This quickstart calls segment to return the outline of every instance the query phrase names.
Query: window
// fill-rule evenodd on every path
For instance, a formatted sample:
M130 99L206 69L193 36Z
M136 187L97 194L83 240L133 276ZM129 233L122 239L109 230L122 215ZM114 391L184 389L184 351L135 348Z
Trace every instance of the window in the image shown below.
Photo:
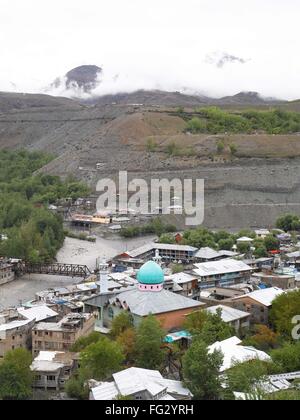
M48 375L50 376L47 376L47 380L50 381L55 381L56 379L56 377L52 375Z
M114 313L112 308L110 307L109 306L108 313L109 318L113 319L114 317Z

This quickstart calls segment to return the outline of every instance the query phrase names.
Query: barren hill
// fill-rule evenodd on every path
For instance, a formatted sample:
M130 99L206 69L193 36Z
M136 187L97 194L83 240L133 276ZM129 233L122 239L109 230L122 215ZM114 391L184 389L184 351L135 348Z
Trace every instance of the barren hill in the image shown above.
M213 227L269 226L279 213L290 211L300 212L300 138L297 134L276 136L264 134L242 135L217 135L201 134L193 135L183 132L186 122L175 106L171 107L168 103L156 106L155 101L150 105L138 105L138 101L128 105L128 100L116 105L117 99L108 105L87 106L65 98L55 98L44 95L0 94L0 148L16 148L25 147L32 150L44 150L55 154L57 158L44 168L44 171L65 176L71 173L95 186L98 179L105 176L117 176L119 170L126 170L148 180L151 176L168 178L179 177L204 178L206 185L206 206L205 225ZM236 143L238 153L231 157L227 151L231 143ZM225 150L221 155L217 151L217 145L220 139L224 142ZM176 150L170 153L170 145L176 146ZM96 170L96 164L100 164L100 169ZM147 93L149 99L153 93ZM165 93L166 99L170 95Z

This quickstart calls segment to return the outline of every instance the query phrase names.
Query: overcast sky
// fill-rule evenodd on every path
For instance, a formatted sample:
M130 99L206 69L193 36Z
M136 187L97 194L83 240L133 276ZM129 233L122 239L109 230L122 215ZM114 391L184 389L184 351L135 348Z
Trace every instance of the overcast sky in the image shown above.
M0 0L0 43L1 47L0 90L38 91L74 67L84 64L95 64L104 67L104 81L98 93L107 93L111 91L155 88L194 91L217 96L237 93L242 90L261 92L264 96L274 96L291 99L300 98L300 73L299 34L300 0L126 0ZM116 83L113 79L116 74L120 75Z

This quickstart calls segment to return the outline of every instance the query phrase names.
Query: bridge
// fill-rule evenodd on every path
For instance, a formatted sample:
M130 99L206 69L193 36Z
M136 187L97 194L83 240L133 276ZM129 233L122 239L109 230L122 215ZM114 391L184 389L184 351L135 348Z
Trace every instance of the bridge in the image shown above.
M72 264L57 263L41 264L32 264L24 262L19 262L14 269L17 275L30 274L39 274L56 275L72 277L76 277L87 278L92 274L90 270L86 265Z

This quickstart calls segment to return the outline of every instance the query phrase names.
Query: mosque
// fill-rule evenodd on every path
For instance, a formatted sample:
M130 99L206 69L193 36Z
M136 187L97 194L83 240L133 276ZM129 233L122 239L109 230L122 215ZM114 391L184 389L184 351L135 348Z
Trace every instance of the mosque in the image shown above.
M154 261L147 261L138 272L137 276L138 284L132 288L108 298L101 312L103 319L103 326L109 328L114 318L119 315L122 311L126 311L131 314L134 325L138 325L142 318L152 314L160 321L163 328L168 331L182 327L187 315L206 306L202 303L164 289L164 274L162 269L159 264Z

